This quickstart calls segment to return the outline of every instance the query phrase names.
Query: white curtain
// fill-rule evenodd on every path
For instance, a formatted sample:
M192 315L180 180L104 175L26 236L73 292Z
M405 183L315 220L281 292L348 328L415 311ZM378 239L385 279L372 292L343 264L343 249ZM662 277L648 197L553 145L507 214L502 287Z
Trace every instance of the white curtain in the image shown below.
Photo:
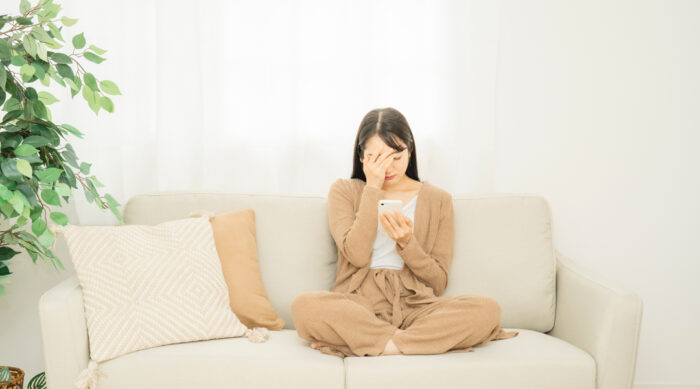
M498 32L497 15L499 2L426 1L298 1L276 0L240 2L211 0L97 2L65 0L62 15L79 18L78 24L64 29L64 39L84 31L87 41L108 50L100 66L83 60L88 72L117 83L124 95L113 97L116 112L93 114L79 94L71 101L69 90L50 85L61 102L49 106L56 122L73 124L87 135L71 142L81 160L93 163L92 171L105 186L99 190L113 195L123 205L134 194L168 190L224 190L242 192L325 194L334 179L351 175L353 141L362 116L372 108L392 106L404 113L415 135L420 178L452 191L490 190L494 117L494 77ZM74 200L78 219L70 222L85 224L112 224L117 222L109 211L102 212L76 191ZM459 166L470 166L461 170L459 181L454 174Z

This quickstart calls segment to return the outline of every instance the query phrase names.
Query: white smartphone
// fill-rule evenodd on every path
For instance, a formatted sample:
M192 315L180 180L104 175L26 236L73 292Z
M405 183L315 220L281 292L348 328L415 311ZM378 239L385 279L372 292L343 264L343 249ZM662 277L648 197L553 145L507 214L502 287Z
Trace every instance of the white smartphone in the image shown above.
M378 201L378 226L383 228L380 218L383 212L388 212L391 214L395 221L397 221L396 216L396 211L403 213L403 204L401 200L393 200L385 199Z

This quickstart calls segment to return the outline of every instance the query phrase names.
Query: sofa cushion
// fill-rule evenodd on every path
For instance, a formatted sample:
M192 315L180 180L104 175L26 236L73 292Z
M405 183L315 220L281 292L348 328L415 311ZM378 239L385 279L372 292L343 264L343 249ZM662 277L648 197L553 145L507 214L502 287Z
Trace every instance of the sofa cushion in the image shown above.
M455 215L455 248L447 287L443 295L481 294L491 296L500 303L502 309L501 326L514 327L546 332L553 328L555 315L556 275L556 263L552 238L552 225L549 207L545 199L537 195L492 194L488 195L463 195L453 196Z
M101 369L106 375L100 378L100 389L175 387L305 388L331 388L363 389L400 387L404 389L445 388L548 388L595 389L595 362L589 354L559 339L535 331L518 329L521 335L506 342L491 342L474 348L474 352L427 355L398 355L374 357L352 357L340 358L315 351L292 330L284 329L272 332L268 342L257 344L251 343L242 338L229 338L168 345L134 352L101 364Z
M244 335L247 329L230 309L227 289L214 241L212 227L207 217L174 220L154 226L137 225L91 226L68 225L64 227L54 226L56 231L63 232L82 290L91 359L97 363L134 351L166 344Z
M582 350L562 340L536 331L517 329L520 335L507 341L497 341L474 347L474 352L438 354L440 355L396 355L380 357L348 357L344 359L346 371L346 389L400 388L404 389L447 388L546 388L595 389L596 366L593 358Z
M343 359L323 354L309 347L307 342L298 337L296 331L286 329L278 331L270 331L270 339L263 343L252 343L243 338L230 338L168 345L136 352L102 363L100 369L107 375L100 378L99 389L199 388L309 388L344 389L345 383Z
M221 261L224 278L228 287L231 308L241 322L250 328L263 327L273 330L284 328L285 322L273 308L264 287L260 273L257 251L257 242L255 232L255 212L251 209L245 209L210 216L210 221L213 229L217 252Z

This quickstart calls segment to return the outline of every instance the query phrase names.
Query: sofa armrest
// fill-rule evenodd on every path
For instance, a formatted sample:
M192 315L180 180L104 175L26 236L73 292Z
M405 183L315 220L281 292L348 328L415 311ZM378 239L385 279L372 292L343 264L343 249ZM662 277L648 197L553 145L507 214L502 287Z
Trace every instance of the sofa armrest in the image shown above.
M643 307L642 299L635 292L621 287L593 272L585 269L555 250L557 261L556 286L556 315L553 329L546 333L578 347L591 355L596 363L596 388L601 389L609 389L632 388L634 379Z
M76 275L73 275L45 292L39 300L39 315L43 346L43 354L47 387L54 389L74 389L76 379L82 370L87 367L89 360L89 349L87 328L83 305L83 294Z

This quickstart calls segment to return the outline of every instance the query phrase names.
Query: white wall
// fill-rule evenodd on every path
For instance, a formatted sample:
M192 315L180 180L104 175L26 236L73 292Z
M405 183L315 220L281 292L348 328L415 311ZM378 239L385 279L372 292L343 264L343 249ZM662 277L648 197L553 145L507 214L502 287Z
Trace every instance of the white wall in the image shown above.
M639 293L645 301L636 377L638 388L700 388L699 341L693 330L700 326L696 277L700 274L700 250L693 239L700 234L698 155L691 149L700 146L700 1L633 1L405 1L325 2L301 1L277 4L228 3L236 24L228 25L230 56L192 64L204 78L178 80L179 70L158 71L178 56L178 45L171 40L182 20L195 16L198 24L178 33L192 45L212 38L223 20L211 18L192 2L183 2L176 10L156 0L120 3L65 1L65 15L81 18L79 31L111 51L97 71L121 85L124 96L115 99L116 113L96 117L83 105L50 106L55 115L86 130L88 139L73 144L107 187L123 203L138 192L192 187L244 191L325 193L332 179L349 175L351 146L358 123L366 111L377 106L395 106L404 112L416 136L421 177L454 192L525 192L542 194L553 208L555 245L574 260ZM43 369L36 307L40 294L73 272L69 260L64 261L69 271L59 274L44 264L33 265L27 257L13 259L14 276L6 298L0 298L0 363L23 367L29 378ZM217 166L233 158L251 161L250 150L272 156L256 163L263 175L231 170L229 176L244 179L222 182ZM68 216L86 224L113 224L113 218L88 204L80 192L75 194L77 208ZM241 67L221 81L209 73L217 62ZM219 131L221 112L234 111L232 127ZM197 107L176 97L179 90L207 102ZM270 104L278 116L263 114L262 104ZM16 6L0 5L0 13L16 12ZM56 252L67 259L64 242L59 241ZM243 34L263 24L266 32ZM257 143L273 135L280 138L268 144ZM224 91L213 89L218 81L228 86ZM223 3L212 1L201 7L219 7ZM327 36L315 33L321 27L331 32ZM283 34L270 29L277 25L285 29ZM56 97L69 102L68 92ZM251 136L242 129L259 131Z
M700 387L700 340L694 335L700 324L700 289L696 280L700 274L700 250L696 244L700 235L700 184L698 148L700 144L700 1L591 1L587 2L511 1L503 8L496 108L497 162L494 191L524 191L541 193L549 200L553 211L554 240L563 253L638 292L644 300L644 309L635 382L642 387Z

